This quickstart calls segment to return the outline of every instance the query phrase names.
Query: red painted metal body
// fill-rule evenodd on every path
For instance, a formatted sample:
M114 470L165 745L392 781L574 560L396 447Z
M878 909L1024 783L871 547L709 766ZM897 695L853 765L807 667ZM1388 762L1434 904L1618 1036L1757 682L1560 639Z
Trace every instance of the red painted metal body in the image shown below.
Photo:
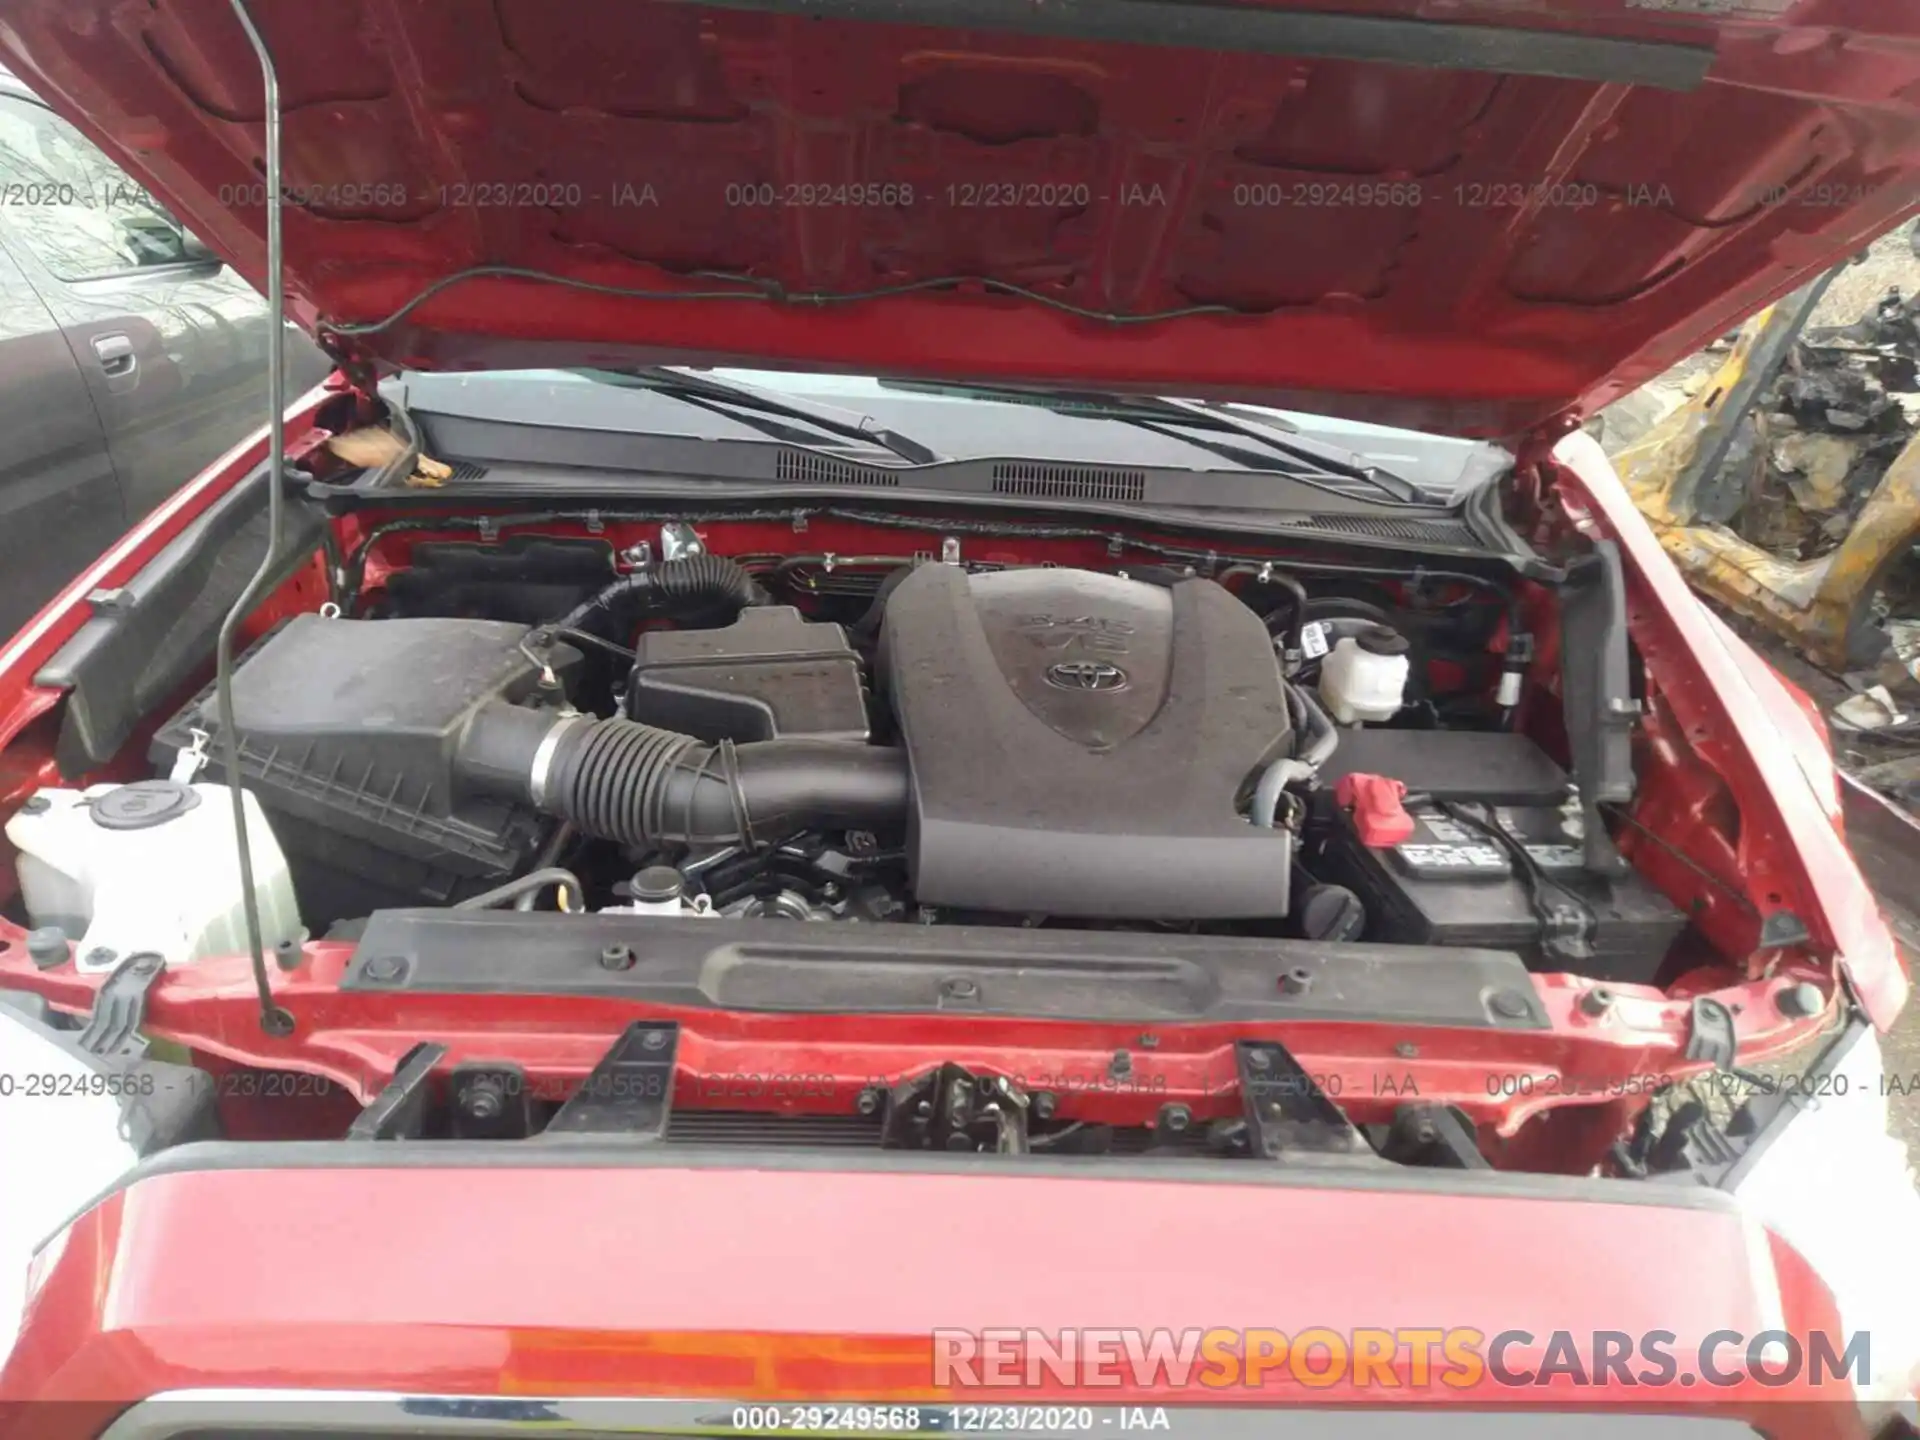
M1714 1330L1839 1334L1830 1300L1797 1256L1731 1210L1630 1203L1596 1211L1591 1199L1360 1188L970 1172L578 1166L559 1156L544 1167L250 1168L153 1175L87 1212L44 1255L28 1338L0 1379L0 1436L52 1440L96 1434L101 1411L169 1388L250 1386L507 1395L934 1398L931 1331L1005 1326L1162 1329L1467 1327L1536 1336L1506 1352L1509 1371L1537 1371L1552 1332L1572 1331L1590 1368L1593 1329L1671 1333L1680 1373L1699 1373L1698 1348ZM1131 1400L1499 1405L1608 1404L1701 1413L1708 1405L1758 1417L1777 1435L1840 1436L1860 1433L1845 1387L1786 1386L1586 1388L1552 1375L1539 1385L1413 1386L1405 1359L1394 1367L1401 1387L1307 1389L1279 1367L1259 1387L1208 1394L1137 1382L1102 1390L945 1391L953 1401L1069 1395L1078 1404ZM101 1410L8 1407L28 1399L96 1403Z
M262 3L256 15L285 96L288 308L308 328L382 321L440 281L479 265L522 270L459 280L378 332L340 336L353 356L432 368L692 360L1234 396L1445 432L1508 436L1626 392L1897 223L1920 196L1920 8L1906 0L1655 6L1623 0L1266 0L1206 41L1122 44L1130 6L1086 6L1098 39L1039 7L862 8L888 25L768 4L740 8L641 0L576 8L529 0L355 0L344 23L332 7ZM258 70L226 1L10 0L0 55L252 280L264 270ZM1388 48L1343 54L1338 21L1375 34L1392 20L1411 23Z
M1629 626L1671 717L1657 711L1650 749L1657 765L1641 779L1642 791L1661 811L1642 821L1698 861L1739 880L1750 901L1762 908L1785 906L1808 920L1819 941L1836 956L1876 1024L1885 1029L1907 1000L1910 986L1890 929L1845 844L1840 825L1836 771L1819 730L1789 686L1713 617L1686 586L1590 436L1577 432L1562 440L1555 458L1567 468L1560 499L1579 528L1618 539L1629 565ZM1738 840L1731 843L1710 816L1721 789L1739 811ZM1659 877L1660 858L1636 851L1635 862Z

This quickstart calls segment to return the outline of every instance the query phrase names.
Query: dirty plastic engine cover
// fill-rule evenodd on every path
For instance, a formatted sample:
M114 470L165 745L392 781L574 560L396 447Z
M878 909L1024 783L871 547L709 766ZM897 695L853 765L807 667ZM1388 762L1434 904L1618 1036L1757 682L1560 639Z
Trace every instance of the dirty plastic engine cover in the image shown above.
M881 661L910 762L913 796L908 838L913 894L923 904L1078 918L1214 919L1282 916L1287 910L1291 839L1287 832L1252 827L1237 804L1267 763L1289 751L1289 717L1274 651L1262 622L1220 585L1198 578L1164 588L1093 571L1022 569L968 576L959 566L927 563L898 586L886 602Z

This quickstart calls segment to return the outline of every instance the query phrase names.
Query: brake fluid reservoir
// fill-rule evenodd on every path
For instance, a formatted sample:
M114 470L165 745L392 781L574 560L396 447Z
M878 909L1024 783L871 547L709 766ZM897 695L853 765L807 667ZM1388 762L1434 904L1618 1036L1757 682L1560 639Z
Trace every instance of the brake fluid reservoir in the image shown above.
M1339 724L1388 721L1402 707L1410 666L1408 641L1388 625L1370 625L1353 635L1342 636L1321 662L1318 692L1331 717Z
M17 871L23 900L33 927L56 926L77 943L76 963L81 970L108 970L132 953L156 952L170 964L187 963L206 955L244 952L249 947L230 791L222 784L148 780L126 785L96 785L83 791L49 788L32 795L6 825L6 837L18 849ZM247 832L264 946L303 938L288 864L257 801L246 793Z

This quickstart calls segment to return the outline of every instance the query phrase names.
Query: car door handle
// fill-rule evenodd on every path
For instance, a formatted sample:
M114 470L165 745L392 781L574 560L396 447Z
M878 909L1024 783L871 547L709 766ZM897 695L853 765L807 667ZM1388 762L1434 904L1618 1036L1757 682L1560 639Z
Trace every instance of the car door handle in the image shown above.
M132 374L138 365L132 341L125 333L110 333L93 337L92 345L105 373L110 377L121 378Z

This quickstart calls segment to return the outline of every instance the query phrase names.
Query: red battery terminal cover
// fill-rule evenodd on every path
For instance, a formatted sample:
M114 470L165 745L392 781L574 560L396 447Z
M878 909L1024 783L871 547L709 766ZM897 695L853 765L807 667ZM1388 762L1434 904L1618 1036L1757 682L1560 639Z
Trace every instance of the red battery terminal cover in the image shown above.
M1386 848L1411 839L1416 826L1402 803L1407 791L1403 782L1378 774L1357 773L1343 776L1336 782L1335 795L1337 804L1351 812L1358 838L1368 848Z

